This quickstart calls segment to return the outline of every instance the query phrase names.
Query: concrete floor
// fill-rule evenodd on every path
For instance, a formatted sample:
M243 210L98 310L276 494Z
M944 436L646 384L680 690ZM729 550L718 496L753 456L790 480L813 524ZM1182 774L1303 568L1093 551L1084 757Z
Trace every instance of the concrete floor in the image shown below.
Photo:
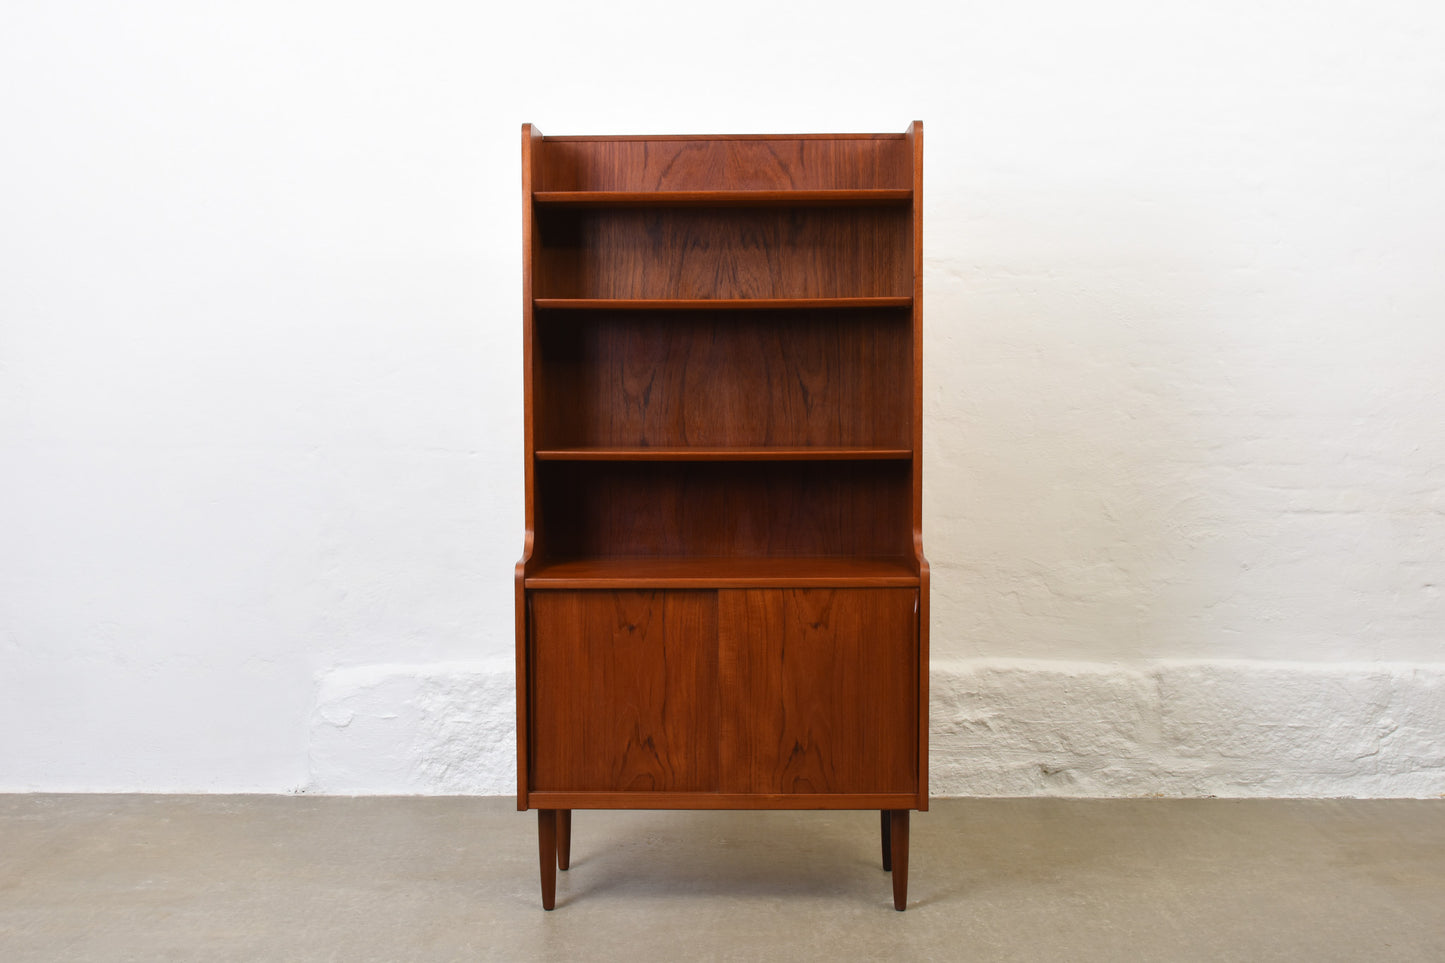
M937 800L931 813L914 815L909 910L893 912L888 876L879 868L876 813L575 813L572 870L559 874L557 911L539 909L534 814L516 813L508 799L183 796L0 795L0 961L633 960L1445 960L1445 801Z

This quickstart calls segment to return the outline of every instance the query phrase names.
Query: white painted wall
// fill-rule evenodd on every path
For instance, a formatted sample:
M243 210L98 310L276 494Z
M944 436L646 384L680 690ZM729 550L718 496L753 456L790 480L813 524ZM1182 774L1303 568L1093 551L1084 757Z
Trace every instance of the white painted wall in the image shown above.
M455 2L13 3L0 16L0 790L510 791L511 567L520 549L519 123L556 133L895 130L926 120L927 548L934 567L935 789L946 792L1421 794L1445 793L1445 654L1445 10L1431 2L998 3L701 5L573 2L499 7Z

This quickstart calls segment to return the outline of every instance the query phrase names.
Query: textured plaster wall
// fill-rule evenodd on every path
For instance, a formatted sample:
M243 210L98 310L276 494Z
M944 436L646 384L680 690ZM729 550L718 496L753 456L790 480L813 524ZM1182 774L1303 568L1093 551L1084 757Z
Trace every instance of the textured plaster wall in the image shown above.
M1445 664L1445 271L1445 11L1431 2L1153 4L1146 2L900 5L739 3L725 22L689 4L399 5L260 1L239 7L144 0L129 5L12 3L0 23L0 769L0 789L510 792L511 567L521 547L518 124L529 119L552 133L897 130L926 120L926 545L934 568L934 789L945 793L1431 795L1445 791L1440 693Z
M1445 792L1445 666L1404 663L1334 663L1170 660L1133 665L1062 661L935 659L931 670L931 791L934 795L1197 796L1434 796ZM511 665L501 662L366 666L327 675L312 720L310 791L350 793L499 793L515 788L516 766Z

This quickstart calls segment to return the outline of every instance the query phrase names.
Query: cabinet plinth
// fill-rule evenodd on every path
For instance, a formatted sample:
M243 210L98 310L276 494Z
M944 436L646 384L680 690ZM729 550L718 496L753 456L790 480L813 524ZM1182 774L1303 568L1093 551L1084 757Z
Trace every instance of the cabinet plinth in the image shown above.
M555 906L556 870L569 868L573 809L864 809L882 812L882 865L893 873L895 907L906 906L908 812L927 809L928 569L921 538L922 124L901 134L761 136L549 137L523 126L525 544L516 572L518 808L538 810L544 908Z

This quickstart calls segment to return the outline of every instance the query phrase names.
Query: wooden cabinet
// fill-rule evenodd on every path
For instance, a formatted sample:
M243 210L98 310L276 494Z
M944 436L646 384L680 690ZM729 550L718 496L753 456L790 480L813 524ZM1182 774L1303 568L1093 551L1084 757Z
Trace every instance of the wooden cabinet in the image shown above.
M830 796L869 794L911 797L916 793L917 713L916 589L570 590L539 592L531 599L531 793L615 794L605 802L667 806L748 804L748 794L791 795L786 805L830 806ZM729 798L681 798L700 792Z
M847 808L880 810L884 866L893 870L895 907L906 905L908 812L926 808L928 568L921 549L921 123L899 135L546 138L528 124L523 131L526 540L516 575L520 809L537 809L544 907L554 905L555 870L567 867L572 810L594 808Z

